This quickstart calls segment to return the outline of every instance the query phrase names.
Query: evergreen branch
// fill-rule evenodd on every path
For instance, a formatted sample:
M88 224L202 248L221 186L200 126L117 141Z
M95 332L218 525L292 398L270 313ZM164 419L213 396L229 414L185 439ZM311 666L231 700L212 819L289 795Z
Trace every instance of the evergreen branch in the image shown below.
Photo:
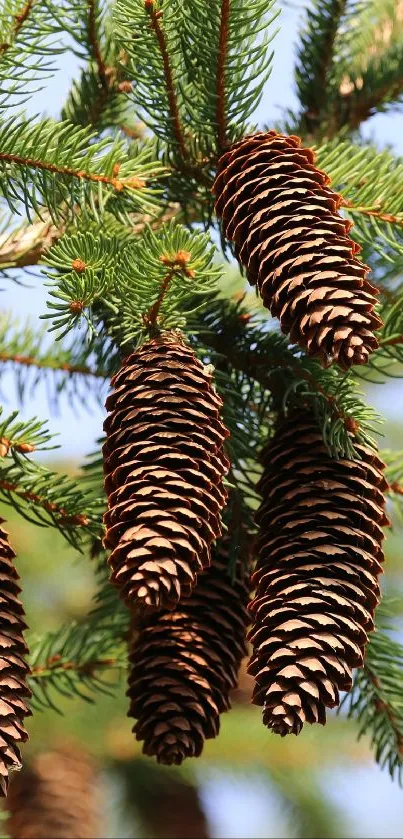
M20 31L32 10L34 4L34 0L27 0L24 4L20 11L16 12L12 15L13 21L10 30L10 37L9 41L3 41L0 45L0 56L4 54L10 47L12 42L16 39Z
M0 468L0 496L4 502L11 505L28 520L40 526L49 526L57 528L72 546L81 551L87 536L102 534L102 519L103 503L102 499L95 499L91 493L83 491L79 483L68 477L51 471L24 458L21 462L14 451L14 464Z
M54 71L54 66L47 61L47 56L52 56L60 50L54 44L49 42L49 35L54 34L44 3L33 0L6 0L0 13L0 108L12 107L33 92L32 84Z
M230 4L230 0L221 0L221 6L218 53L217 70L217 113L216 117L217 127L217 142L218 148L221 152L227 147L227 126L226 103L226 84L225 71L227 59L229 32Z
M92 54L96 62L99 82L107 94L109 90L109 85L107 75L107 69L102 56L97 34L97 0L87 0L88 4L88 38Z
M103 211L107 201L109 211L116 215L148 209L156 204L156 198L146 184L162 173L162 167L150 158L153 151L149 145L139 149L134 148L129 156L122 141L118 139L111 141L106 138L95 141L93 132L66 122L56 122L49 119L36 123L22 118L18 123L14 120L4 121L0 126L0 190L14 213L20 202L24 203L28 213L32 209L38 213L40 204L47 207L52 219L62 218L77 211L77 206L89 208L95 213Z
M275 9L274 0L258 0L247 5L241 0L214 0L207 4L201 0L184 0L180 3L175 0L175 7L182 17L181 39L183 59L186 66L186 75L181 85L182 94L195 136L195 145L214 167L216 157L229 145L252 130L249 121L260 101L265 83L270 75L272 56L269 46L275 34L270 30L278 13Z
M304 110L300 117L301 130L310 134L314 134L322 123L326 121L333 88L335 83L334 78L335 48L339 28L343 20L348 0L315 0L312 6L307 9L305 26L300 35L300 46L298 50L295 73L299 98Z
M150 17L151 26L156 38L162 59L164 77L173 129L174 137L179 148L183 159L186 160L188 154L182 129L174 80L165 33L161 25L161 19L163 15L163 11L154 0L144 0L144 6Z
M53 699L53 692L69 698L77 696L89 702L93 701L91 694L95 692L110 694L118 680L113 683L109 675L114 672L119 674L126 668L126 645L117 637L113 622L110 627L93 625L88 619L80 624L74 623L55 632L46 634L34 645L31 655L31 670L29 682L33 697L33 706L39 710L53 709L59 710Z
M374 249L383 257L390 260L396 254L403 255L403 237L402 233L403 221L403 163L386 150L381 152L370 146L359 146L337 139L316 149L318 166L327 172L332 181L332 187L341 193L344 199L343 205L356 224L351 233L362 244Z
M18 398L21 404L30 397L38 384L45 383L47 395L52 409L57 408L59 398L64 394L68 398L70 406L78 403L88 407L90 394L99 402L103 399L104 389L99 382L100 378L104 380L111 374L112 355L107 359L97 357L94 346L76 336L70 345L52 344L50 347L46 329L36 330L29 321L22 323L12 318L10 314L4 312L0 317L0 381L2 375L11 369L15 377Z
M3 458L8 455L20 454L24 455L39 450L47 450L55 447L46 445L52 437L45 425L45 424L35 419L24 421L18 420L18 411L14 411L10 416L4 419L2 417L3 409L0 407L0 457Z
M359 726L359 738L364 734L369 734L377 762L383 767L387 766L392 778L396 778L402 783L403 757L403 645L393 640L388 633L391 628L389 609L384 602L377 612L377 629L371 636L363 669L357 670L352 691L344 699L341 707L347 707L348 715L357 719Z
M285 338L277 333L268 331L265 323L255 323L250 318L250 313L240 305L216 299L203 313L203 322L189 321L187 328L196 332L203 345L209 347L227 359L234 368L241 371L275 396L278 407L285 407L297 398L307 400L315 411L322 429L325 441L332 454L337 457L343 456L355 457L354 438L371 446L375 445L373 438L374 424L379 421L374 411L361 400L360 393L349 376L341 375L334 369L323 370L318 362L302 354L298 347L289 346Z

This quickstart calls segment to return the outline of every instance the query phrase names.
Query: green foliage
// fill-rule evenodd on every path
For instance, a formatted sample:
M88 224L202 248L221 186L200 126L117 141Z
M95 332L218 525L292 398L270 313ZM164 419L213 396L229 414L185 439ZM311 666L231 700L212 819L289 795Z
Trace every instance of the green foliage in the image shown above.
M182 86L179 86L179 79L183 79L184 63L179 37L182 15L175 3L163 3L163 0L151 0L147 3L142 0L117 0L114 13L116 41L124 53L124 64L132 81L134 103L137 111L146 124L150 125L158 138L167 143L181 157L184 153L184 145L183 130L190 121L184 110Z
M303 110L301 117L301 128L306 132L317 130L328 114L329 107L338 87L338 75L335 65L335 45L339 28L349 0L316 0L313 4L307 8L304 28L300 33L300 38L295 71L298 94Z
M41 88L45 79L55 70L55 57L60 50L52 35L55 31L49 23L49 14L45 4L39 0L31 0L27 3L22 0L3 0L0 12L0 110L23 104L32 93Z
M391 625L389 609L385 599L377 612L377 630L371 635L363 668L357 670L352 691L345 698L342 707L346 708L349 715L357 720L359 727L359 736L369 734L376 761L383 767L387 767L390 774L401 783L403 778L403 645L390 636Z
M354 222L354 227L351 233L361 244L368 244L386 258L392 259L403 253L403 237L402 233L403 219L402 207L403 197L403 163L397 159L387 150L380 152L375 147L354 145L344 140L335 140L316 149L317 155L317 165L331 177L332 188L341 193L346 203L346 210Z
M105 389L103 382L108 374L107 367L104 371L94 355L91 344L80 339L78 335L74 335L70 344L54 343L49 345L46 328L36 329L31 318L24 323L14 319L9 312L2 312L0 316L0 378L12 368L14 376L18 401L23 405L31 398L39 384L45 385L51 411L57 411L62 395L72 405L89 407L90 397L97 401L103 400Z
M0 465L0 497L2 501L13 506L24 518L40 526L53 527L58 529L70 544L80 551L91 537L101 537L102 531L103 498L94 498L92 493L82 487L79 481L52 471L18 454L15 447L11 450L13 454L13 462L4 461Z
M108 211L118 216L126 217L128 212L147 211L156 204L156 196L147 184L163 171L160 166L152 157L153 147L145 146L129 156L122 140L97 139L93 132L66 122L58 122L50 119L34 122L20 115L18 121L14 118L0 122L0 192L13 212L18 212L23 204L30 219L31 210L40 215L41 208L46 207L55 221L68 217L79 208L97 217L108 206Z
M269 48L275 34L272 25L279 12L275 10L275 0L260 0L248 4L241 0L217 0L207 3L202 0L186 0L172 5L182 12L181 42L186 69L186 83L180 86L198 146L208 155L220 154L227 144L239 139L251 130L250 121L261 99L264 87L270 75L273 54Z
M96 237L89 232L73 232L62 237L49 252L47 261L58 272L52 275L51 299L48 304L51 313L44 316L52 319L51 329L57 329L60 338L84 318L90 331L95 335L103 320L107 319L109 333L113 335L120 346L139 342L155 330L184 327L188 314L205 303L207 297L217 286L222 270L212 262L214 253L208 234L189 231L185 228L171 223L154 232L148 227L137 240L123 242L99 232ZM80 264L75 268L71 268L77 259Z

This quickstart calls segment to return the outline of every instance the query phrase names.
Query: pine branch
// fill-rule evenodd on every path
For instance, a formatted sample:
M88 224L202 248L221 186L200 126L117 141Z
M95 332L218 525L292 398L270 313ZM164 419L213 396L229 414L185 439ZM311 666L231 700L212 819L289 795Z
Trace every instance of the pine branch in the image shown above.
M98 0L88 0L88 38L92 54L97 66L97 71L100 85L107 94L109 90L109 84L107 74L107 68L102 55L100 45L98 39L98 21L97 19L99 15Z
M273 0L263 0L247 5L240 0L214 0L208 4L200 0L186 0L176 4L177 11L181 10L183 21L181 38L183 55L187 72L182 88L182 95L191 118L192 128L197 146L213 166L216 158L230 144L252 130L249 121L260 101L265 83L270 75L272 56L269 46L275 34L272 30L272 25L278 13L275 9Z
M57 302L49 301L50 314L45 316L53 319L52 329L63 330L61 337L82 317L86 318L89 328L94 334L101 328L105 316L108 322L108 330L120 346L137 341L161 329L181 328L186 321L186 313L195 306L195 295L200 295L200 305L216 285L221 272L212 262L214 250L207 235L195 232L191 233L183 227L170 223L154 233L149 227L137 242L120 243L119 253L116 240L100 235L96 239L89 233L76 233L63 237L49 253L48 263L58 270L58 275L53 278L54 289L50 294Z
M196 332L203 345L209 347L227 359L234 368L241 371L273 394L279 406L292 406L297 399L300 405L302 400L307 401L314 409L323 432L325 442L334 456L355 457L354 438L371 446L375 445L373 438L374 426L379 421L374 411L361 400L359 391L350 376L342 375L333 368L323 370L318 362L303 355L299 348L288 345L286 339L276 332L268 332L264 322L256 323L250 319L250 314L240 303L235 304L216 299L203 314L203 321L189 321L187 328Z
M347 0L315 0L313 6L307 9L304 29L300 34L300 44L297 55L297 61L295 73L299 97L303 110L299 119L301 131L314 135L322 123L326 122L335 83L335 51L338 32L346 11Z
M45 451L55 447L46 445L51 440L51 436L45 424L35 419L24 421L18 420L18 411L14 411L9 417L2 419L3 408L0 408L0 458L4 458L8 455L28 454L37 451ZM17 463L21 462L17 457Z
M403 773L403 646L391 638L388 633L391 628L389 607L384 602L377 612L377 631L371 635L363 668L357 671L352 691L344 698L343 707L347 707L348 715L357 719L359 726L359 738L364 734L369 734L376 759L382 768L387 766L392 779L397 778L401 785Z
M56 343L49 346L46 328L39 331L34 328L29 320L24 323L14 320L8 312L0 316L0 380L3 373L12 370L15 377L18 400L22 404L31 397L38 385L44 383L51 409L56 409L62 394L67 397L71 406L79 404L88 408L91 395L99 402L103 400L105 391L98 379L106 380L114 368L110 366L114 362L111 356L109 367L107 359L97 358L92 345L76 335L70 345Z
M318 166L327 172L332 181L332 187L343 195L345 208L355 225L351 232L360 244L367 245L388 259L403 254L403 214L402 210L403 194L403 163L388 151L379 152L371 146L357 146L345 141L335 140L316 149Z
M40 88L34 88L35 85L55 70L52 59L60 49L48 38L54 31L49 22L46 5L38 0L6 0L0 13L0 109L9 108L26 100L28 96Z
M79 483L68 477L51 471L30 461L25 456L22 461L13 450L14 463L0 467L0 498L6 503L11 505L26 519L40 526L49 526L57 528L71 545L81 551L86 540L92 536L102 534L102 514L104 506L102 498L94 498L92 494L82 489Z
M155 196L146 184L162 173L161 166L151 158L152 150L150 145L129 156L122 142L105 139L94 141L94 134L87 129L80 128L66 122L59 123L49 119L36 123L25 119L4 121L0 126L0 170L2 174L0 190L13 212L17 210L20 203L24 203L29 216L31 208L38 214L40 206L46 206L53 220L69 216L78 206L92 209L92 213L102 212L108 202L108 211L120 215L141 210L148 210L157 203Z

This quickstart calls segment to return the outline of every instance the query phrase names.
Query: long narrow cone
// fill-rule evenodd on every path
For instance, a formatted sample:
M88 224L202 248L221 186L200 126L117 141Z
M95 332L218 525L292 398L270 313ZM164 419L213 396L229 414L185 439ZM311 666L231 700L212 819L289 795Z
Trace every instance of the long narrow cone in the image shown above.
M210 545L221 533L221 513L227 498L222 479L230 466L222 448L228 433L220 418L221 401L211 384L211 374L196 357L193 351L176 335L168 334L145 344L128 358L112 381L113 390L106 403L109 414L104 425L107 437L104 449L105 484L108 495L108 511L105 517L106 531L105 546L112 549L109 560L113 579L129 607L136 606L148 611L174 607L182 597L189 595L196 583L197 575L210 565Z
M387 522L384 493L387 483L383 475L384 465L375 452L361 444L357 446L358 458L334 460L329 455L314 417L298 413L283 421L262 455L264 469L259 488L263 497L257 517L259 558L254 576L256 595L250 606L254 622L249 635L254 648L248 672L255 677L254 703L263 706L263 720L277 734L300 733L304 723L326 723L326 709L339 705L339 690L350 690L352 683L352 669L362 665L368 634L374 627L373 615L380 596L378 577L383 567L382 528Z
M249 283L256 284L264 304L280 322L282 330L320 360L325 367L336 361L344 370L356 364L366 364L370 353L379 345L373 331L383 325L374 311L378 290L367 281L368 267L356 258L361 247L348 236L352 224L339 214L343 198L330 188L328 175L316 168L314 151L301 147L299 138L270 131L249 137L236 144L221 157L213 190L216 196L216 212L221 219L224 235L235 244L235 253L247 270Z

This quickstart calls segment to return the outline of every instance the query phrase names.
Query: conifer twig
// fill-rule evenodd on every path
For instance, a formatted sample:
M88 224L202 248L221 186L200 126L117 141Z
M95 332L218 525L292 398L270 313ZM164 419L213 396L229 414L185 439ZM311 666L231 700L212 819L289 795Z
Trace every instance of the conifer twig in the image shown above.
M221 0L221 12L219 38L217 76L217 115L216 115L218 135L218 148L220 153L224 150L227 144L226 105L225 72L225 66L227 55L229 27L230 0Z
M47 369L55 371L65 372L71 374L77 374L85 376L90 376L102 378L107 378L107 375L104 371L90 368L85 365L77 365L66 362L57 362L50 359L39 359L34 357L4 352L0 352L0 363L14 363L29 367L33 366L40 369Z
M70 514L64 509L53 502L48 501L45 496L41 496L27 489L23 489L19 484L0 478L0 490L7 492L11 492L26 501L35 503L43 508L47 512L58 517L58 525L65 526L86 527L90 524L87 516L81 513L77 514Z
M95 0L88 0L88 37L93 56L97 66L97 70L100 83L108 95L109 89L109 83L107 74L107 70L101 51L97 36Z
M164 75L174 135L180 149L182 157L185 161L188 156L187 150L183 134L175 88L173 74L164 31L160 24L160 20L162 16L162 11L157 11L155 7L154 0L145 0L144 4L146 12L149 14L152 28L156 37L163 63Z
M32 9L34 4L34 0L28 0L25 2L21 11L14 15L14 21L13 25L11 29L11 33L14 39L17 37L20 31L27 19ZM11 39L7 42L3 42L0 46L0 55L3 55L8 49L11 45Z
M0 161L7 162L51 172L56 174L70 176L78 179L101 183L113 186L116 191L120 192L127 186L136 189L141 189L145 187L145 181L135 176L123 179L113 176L104 175L76 169L44 161L34 158L30 158L0 151Z

